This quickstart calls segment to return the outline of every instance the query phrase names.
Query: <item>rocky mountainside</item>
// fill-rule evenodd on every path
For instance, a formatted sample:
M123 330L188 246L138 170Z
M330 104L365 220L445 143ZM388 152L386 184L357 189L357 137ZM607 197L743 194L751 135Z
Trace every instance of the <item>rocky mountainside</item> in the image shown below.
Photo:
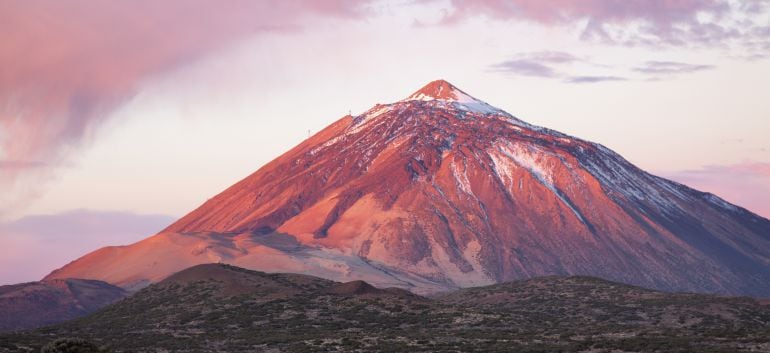
M379 286L398 286L421 294L546 275L587 275L663 290L770 296L770 221L720 198L647 173L601 145L530 124L474 98L443 80L432 82L400 102L377 105L362 114L342 118L216 196L157 235L132 245L99 249L50 274L47 278L79 277L104 280L128 288L145 286L193 264L223 262L261 271L303 273L340 281L362 279Z
M588 277L546 277L462 290L432 298L421 297L400 289L380 289L360 281L341 283L297 274L268 274L220 264L196 265L91 315L60 325L22 333L0 335L0 352L34 351L47 342L66 337L80 337L107 346L118 352L262 352L302 352L321 351L352 352L741 352L765 352L770 350L770 307L750 298L732 298L709 295L665 293Z
M86 315L123 298L128 294L125 290L101 281L74 279L55 280L0 286L0 332L28 329L62 322Z

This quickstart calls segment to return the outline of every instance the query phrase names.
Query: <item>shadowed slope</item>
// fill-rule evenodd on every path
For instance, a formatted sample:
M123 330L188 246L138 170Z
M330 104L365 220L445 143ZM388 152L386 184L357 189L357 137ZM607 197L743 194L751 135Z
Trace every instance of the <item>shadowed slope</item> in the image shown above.
M125 297L127 293L122 289L101 281L74 279L56 280L34 282L12 285L0 286L0 332L34 328L61 322L85 315Z

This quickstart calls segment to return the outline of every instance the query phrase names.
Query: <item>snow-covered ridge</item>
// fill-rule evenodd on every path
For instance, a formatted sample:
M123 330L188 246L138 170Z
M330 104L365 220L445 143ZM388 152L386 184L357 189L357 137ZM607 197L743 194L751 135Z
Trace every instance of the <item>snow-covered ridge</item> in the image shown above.
M473 97L444 80L436 80L426 85L406 98L393 103L377 105L359 115L355 116L353 122L345 132L345 135L353 135L369 126L383 123L382 118L390 113L406 110L414 107L450 110L457 113L458 118L462 119L475 118L489 118L507 122L520 130L525 129L563 139L574 140L573 137L523 121L505 111Z

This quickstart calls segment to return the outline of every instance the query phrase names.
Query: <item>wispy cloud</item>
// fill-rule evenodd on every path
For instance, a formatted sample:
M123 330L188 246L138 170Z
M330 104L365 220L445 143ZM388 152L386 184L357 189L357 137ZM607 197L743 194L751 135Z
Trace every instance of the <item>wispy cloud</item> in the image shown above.
M566 52L560 51L540 51L527 54L527 57L531 60L535 60L540 62L555 63L571 63L575 62L584 61L583 59L579 58L572 54Z
M551 67L541 63L528 59L515 59L505 61L492 65L491 68L497 71L527 76L542 77L552 78L560 75Z
M659 80L683 74L689 74L714 69L715 65L694 64L672 61L647 61L631 68L615 67L599 64L566 52L554 51L540 51L514 54L511 59L490 65L491 71L522 76L536 77L550 79L557 79L566 83L581 84L626 81L635 79L644 80ZM598 67L600 73L596 73Z
M113 108L134 94L143 80L207 55L238 40L261 34L302 30L309 19L321 17L357 19L365 16L365 2L342 0L317 1L311 0L288 1L248 0L217 1L213 0L184 1L180 0L93 1L85 0L62 1L50 0L0 1L0 22L4 28L0 45L0 160L5 160L0 171L0 213L6 208L15 207L18 200L28 199L30 186L40 184L52 167L66 158L67 152L75 149L91 136ZM34 169L30 163L7 161L40 161Z
M614 81L623 81L627 79L619 76L603 75L573 75L568 72L573 71L571 67L575 64L580 64L593 67L602 66L569 53L560 51L538 51L534 52L520 53L515 55L510 59L489 66L492 71L516 75L561 80L566 83L594 83Z
M657 75L670 75L686 73L692 73L700 71L708 70L716 68L712 65L692 64L679 62L667 61L648 61L640 66L633 68L633 71L646 74Z
M626 81L627 79L623 77L613 76L574 76L565 78L565 82L572 83L588 83L609 82L622 81Z
M13 171L28 169L33 168L42 168L48 166L48 164L44 162L38 161L24 161L4 160L0 160L0 170Z
M535 52L530 52L515 54L512 59L491 65L490 68L494 71L528 76L552 78L556 78L563 75L554 67L578 62L583 60L569 53L560 51L539 51Z
M76 210L57 214L45 215L32 215L13 221L0 224L0 285L25 281L38 280L51 271L89 252L108 245L125 245L147 237L159 231L172 222L174 218L166 215L145 215L128 212L112 211Z

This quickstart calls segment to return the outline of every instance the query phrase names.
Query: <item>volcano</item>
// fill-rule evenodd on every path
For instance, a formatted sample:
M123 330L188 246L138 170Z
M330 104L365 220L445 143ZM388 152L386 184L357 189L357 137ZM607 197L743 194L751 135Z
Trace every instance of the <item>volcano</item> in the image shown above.
M339 281L364 280L379 287L402 287L422 294L547 275L588 275L660 290L770 296L770 221L715 196L645 172L603 146L525 122L466 93L441 79L430 83L402 101L377 105L358 116L345 116L208 201L160 233L132 245L101 248L51 273L46 279L75 277L102 280L130 289L157 282L175 272L196 264L220 262L261 271L303 273Z

